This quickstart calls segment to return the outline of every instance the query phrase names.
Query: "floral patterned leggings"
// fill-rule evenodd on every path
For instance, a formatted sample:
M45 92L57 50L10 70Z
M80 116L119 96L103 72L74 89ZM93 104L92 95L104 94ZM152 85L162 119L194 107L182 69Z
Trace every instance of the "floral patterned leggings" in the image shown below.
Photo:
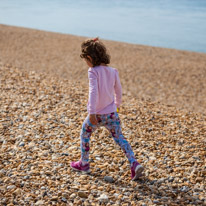
M83 124L81 132L81 159L83 163L87 163L89 160L89 148L90 150L89 143L91 135L98 127L103 126L107 128L110 132L115 142L119 145L126 155L128 159L130 164L132 165L132 163L136 161L134 154L130 145L126 139L124 137L122 133L121 128L119 116L117 112L112 112L114 113L100 115L96 115L98 123L97 125L92 125L89 119L89 114L86 118Z

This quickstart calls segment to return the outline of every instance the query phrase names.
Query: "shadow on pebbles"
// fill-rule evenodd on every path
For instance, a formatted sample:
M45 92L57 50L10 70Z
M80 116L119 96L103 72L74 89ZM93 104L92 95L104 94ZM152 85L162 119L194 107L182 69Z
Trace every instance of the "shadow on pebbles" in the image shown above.
M144 176L136 182L130 180L130 169L126 158L123 153L115 143L105 128L98 129L91 138L91 149L90 156L91 174L83 174L71 170L69 165L71 161L77 161L80 157L80 144L79 135L82 123L87 114L86 107L88 94L88 90L78 82L70 82L45 73L21 70L10 66L0 65L0 205L7 205L122 205L202 205L206 204L205 189L205 181L206 169L205 165L206 125L206 119L204 115L179 110L174 107L147 101L140 101L132 97L123 96L123 103L120 114L123 133L130 142L136 156L145 168Z

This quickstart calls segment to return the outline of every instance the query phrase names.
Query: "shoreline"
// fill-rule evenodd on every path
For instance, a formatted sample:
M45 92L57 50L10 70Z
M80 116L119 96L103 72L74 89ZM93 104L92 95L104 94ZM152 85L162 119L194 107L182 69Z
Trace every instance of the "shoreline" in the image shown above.
M152 101L170 104L189 111L200 112L205 112L206 106L206 74L205 70L206 66L206 54L197 52L172 49L134 44L103 39L103 41L108 48L111 58L111 66L117 68L119 71L124 93L135 97L138 99L149 99ZM61 78L65 78L71 81L79 81L82 85L87 86L87 68L79 57L81 43L85 37L33 29L28 28L4 25L0 25L0 60L5 64L10 64L15 67L22 68L29 70L42 71L50 73Z
M131 45L150 47L160 49L165 49L178 51L183 52L195 53L200 54L206 54L206 52L197 51L191 50L187 50L175 48L167 47L158 46L143 44L129 42L125 41L121 41L109 39L106 39L99 37L102 41L113 42L126 44ZM49 33L65 35L77 37L83 38L84 39L91 38L93 37L84 36L75 34L60 32L55 31L45 30L29 27L19 26L7 24L1 24L0 22L0 26L11 27L22 29L35 30L41 32L45 32ZM96 37L95 35L94 38Z

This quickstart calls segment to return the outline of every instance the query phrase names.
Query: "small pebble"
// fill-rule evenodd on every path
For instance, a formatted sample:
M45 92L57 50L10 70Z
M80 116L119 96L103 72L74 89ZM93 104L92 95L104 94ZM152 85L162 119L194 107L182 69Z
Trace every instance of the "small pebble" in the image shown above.
M67 203L67 199L63 197L61 198L62 202Z
M20 142L19 145L21 147L25 146L25 143L24 142Z
M79 191L78 194L79 197L83 198L87 198L88 196L88 194L82 191Z
M108 196L105 194L101 194L99 198L96 198L101 202L105 202L105 203L109 201Z
M113 183L114 181L113 177L109 176L105 176L104 179L106 181L110 183Z
M8 191L9 190L11 190L17 187L14 185L9 185L11 186L7 186Z

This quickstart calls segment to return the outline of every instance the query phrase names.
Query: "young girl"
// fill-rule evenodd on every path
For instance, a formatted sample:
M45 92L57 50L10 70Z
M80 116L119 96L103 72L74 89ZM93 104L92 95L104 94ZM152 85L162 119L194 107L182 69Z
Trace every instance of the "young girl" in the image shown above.
M81 138L81 160L75 162L71 162L70 166L74 169L80 171L89 172L90 167L89 164L89 143L91 135L98 127L103 126L107 128L110 132L115 142L119 145L126 155L130 164L131 168L131 176L132 180L135 180L142 175L143 167L139 164L135 158L134 154L130 145L123 135L121 129L120 120L117 111L120 107L122 95L122 90L118 72L117 70L108 66L110 62L110 57L107 53L106 49L102 42L97 38L84 41L81 46L82 52L83 53L79 56L84 59L88 66L90 67L88 71L89 85L89 98L87 107L88 115L85 120L83 124L80 136Z

